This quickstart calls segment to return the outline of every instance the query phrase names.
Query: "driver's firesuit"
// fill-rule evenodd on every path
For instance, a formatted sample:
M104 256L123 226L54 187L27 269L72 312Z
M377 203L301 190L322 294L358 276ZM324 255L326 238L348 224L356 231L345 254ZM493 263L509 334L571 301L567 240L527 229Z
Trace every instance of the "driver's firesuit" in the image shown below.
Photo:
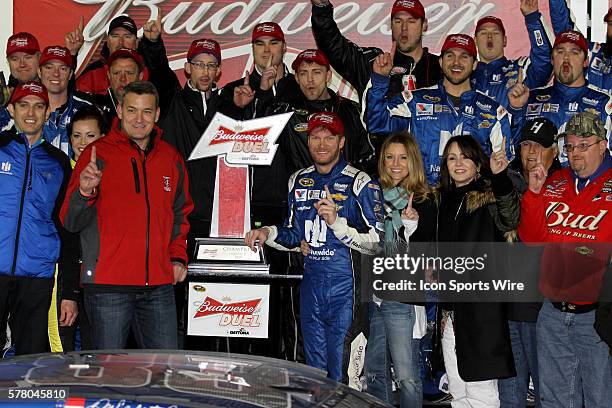
M269 227L270 231L266 244L281 250L299 249L302 239L308 243L310 250L304 261L304 276L300 289L301 326L304 338L304 350L307 364L327 371L329 377L337 381L342 379L343 348L345 339L353 318L354 296L360 296L359 277L359 254L374 254L378 247L382 228L382 192L378 183L371 180L367 174L349 165L342 157L328 174L321 174L312 166L298 171L292 175L289 181L288 216L283 226ZM329 188L333 200L339 208L337 219L332 225L328 225L318 214L314 204L325 197L325 185Z

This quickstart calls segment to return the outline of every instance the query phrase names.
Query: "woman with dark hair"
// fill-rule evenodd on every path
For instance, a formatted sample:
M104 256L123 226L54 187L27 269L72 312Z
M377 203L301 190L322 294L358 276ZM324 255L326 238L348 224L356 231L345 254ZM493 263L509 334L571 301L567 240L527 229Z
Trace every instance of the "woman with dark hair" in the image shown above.
M437 190L439 205L436 230L436 239L440 247L445 243L466 243L459 246L463 252L483 253L492 245L487 243L508 241L519 222L519 198L507 174L508 162L504 148L487 158L479 143L469 135L451 137L445 147L441 165L440 184ZM442 304L441 330L442 348L449 385L449 390L453 397L452 407L500 407L497 379L515 375L515 371L505 311L502 303L478 303L457 302ZM503 262L495 262L495 267L503 267Z
M72 149L74 153L74 157L71 163L73 168L80 155L87 145L105 135L108 131L109 127L100 110L95 105L85 105L76 112L67 128L67 133L69 136Z
M49 312L49 327L48 332L51 352L61 352L72 351L76 348L84 350L93 348L93 343L89 323L84 311L82 294L79 289L79 283L77 279L72 280L73 274L58 270L52 296L52 300ZM72 169L85 147L106 134L108 130L108 126L100 110L92 105L85 105L76 112L67 127L67 133L69 137L74 156L70 158ZM75 261L81 259L80 247L76 248L63 248L62 251L69 252ZM77 325L79 330L77 335Z
M374 300L370 304L370 332L365 358L365 371L367 379L367 392L393 405L391 365L393 366L396 381L400 388L400 407L420 407L422 403L422 385L419 370L419 344L426 331L426 318L424 306L379 299L374 294ZM400 251L404 251L409 240L418 241L430 241L433 236L433 221L424 222L422 228L419 219L428 218L435 220L435 207L432 193L426 181L421 153L413 136L406 131L390 135L382 144L378 165L378 169L385 202L385 255L389 257Z

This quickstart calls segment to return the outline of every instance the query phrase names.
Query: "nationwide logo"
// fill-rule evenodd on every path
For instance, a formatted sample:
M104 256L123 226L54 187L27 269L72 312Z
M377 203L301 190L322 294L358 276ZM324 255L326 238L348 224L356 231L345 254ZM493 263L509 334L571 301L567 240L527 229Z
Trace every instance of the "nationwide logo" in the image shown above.
M219 314L223 314L241 316L252 315L256 312L258 307L262 300L262 298L250 300L231 303L223 303L211 297L206 297L195 313L194 318L199 318Z
M597 106L599 103L599 101L597 100L584 97L582 99L584 103L593 106Z
M476 106L482 110L486 111L490 111L492 109L492 105L488 104L485 104L478 101L476 101Z

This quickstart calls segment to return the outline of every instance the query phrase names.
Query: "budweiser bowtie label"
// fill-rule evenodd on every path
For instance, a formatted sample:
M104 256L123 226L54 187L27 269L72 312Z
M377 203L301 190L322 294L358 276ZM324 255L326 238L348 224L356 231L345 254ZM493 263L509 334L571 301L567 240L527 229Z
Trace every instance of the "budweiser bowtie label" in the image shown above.
M251 47L251 31L259 21L276 21L283 29L288 47L285 62L290 64L301 50L315 47L310 21L312 5L309 1L283 2L266 0L197 2L173 0L56 0L52 2L36 2L36 13L32 13L32 2L28 0L14 0L14 32L33 31L41 44L54 44L77 26L80 16L85 16L84 35L86 42L79 54L80 69L97 57L110 21L119 14L127 14L134 19L142 36L142 27L145 22L156 17L159 7L163 16L162 23L163 37L172 68L180 72L181 78L187 51L192 40L203 38L214 39L220 43L223 57L223 72L220 85L241 77L252 68ZM453 33L464 33L473 35L476 20L487 15L497 15L506 22L508 45L505 50L507 56L512 58L524 55L530 47L524 24L510 24L514 22L524 21L516 2L500 0L423 0L430 27L424 35L424 44L437 54L446 35ZM376 46L387 51L390 47L390 21L391 1L337 1L333 1L336 20L340 29L347 38L362 46ZM548 15L548 2L540 1L539 6L544 15Z
M267 338L268 334L269 302L269 285L246 285L215 283L208 283L190 282L189 286L188 325L188 335L232 337Z
M278 147L275 143L293 112L244 121L237 121L217 112L208 127L205 131L190 155L189 161L206 157L223 156L227 165L270 165Z

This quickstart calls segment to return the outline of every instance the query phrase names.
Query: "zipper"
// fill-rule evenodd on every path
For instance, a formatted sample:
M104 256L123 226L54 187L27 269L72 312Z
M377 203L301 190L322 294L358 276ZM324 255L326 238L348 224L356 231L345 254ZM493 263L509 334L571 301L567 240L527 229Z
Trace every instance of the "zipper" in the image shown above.
M137 163L135 158L133 157L132 156L131 161L134 179L135 186L135 190L136 194L140 194L140 178L139 176Z
M27 139L25 143L26 153L26 165L24 173L24 178L22 186L17 227L14 250L13 259L11 270L11 274L15 275L16 264L19 246L20 233L22 220L24 203L26 188L28 184L28 179L31 178L30 161L30 156L31 150L29 147Z
M148 286L149 284L149 255L150 247L149 243L150 237L150 206L148 194L148 188L146 168L146 154L142 151L143 157L142 164L143 178L144 190L147 213L146 239L146 251L145 264L146 276L145 285Z

